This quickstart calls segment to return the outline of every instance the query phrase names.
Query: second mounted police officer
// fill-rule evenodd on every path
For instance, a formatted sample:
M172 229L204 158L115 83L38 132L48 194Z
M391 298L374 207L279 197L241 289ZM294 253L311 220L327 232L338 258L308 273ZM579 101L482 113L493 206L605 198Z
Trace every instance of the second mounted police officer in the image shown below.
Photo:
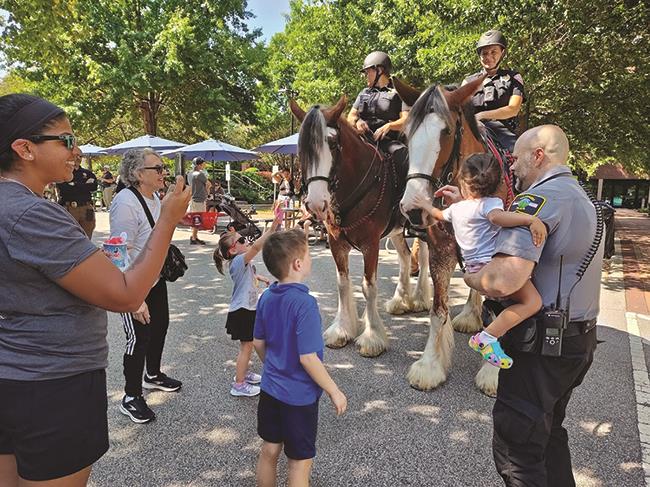
M507 53L508 43L504 35L498 30L490 30L482 34L476 45L476 50L482 66L482 70L466 78L462 84L470 82L481 76L487 75L482 85L472 98L472 103L475 108L477 120L482 121L491 132L503 148L513 151L518 125L518 115L525 96L523 79L520 73L514 70L500 67Z
M393 157L398 167L405 167L407 163L408 150L400 134L408 115L409 108L405 105L392 85L390 78L392 67L391 58L383 51L373 51L365 59L361 71L366 78L367 86L359 93L348 115L347 119L356 129L360 135L368 137L372 141L378 141L381 149Z

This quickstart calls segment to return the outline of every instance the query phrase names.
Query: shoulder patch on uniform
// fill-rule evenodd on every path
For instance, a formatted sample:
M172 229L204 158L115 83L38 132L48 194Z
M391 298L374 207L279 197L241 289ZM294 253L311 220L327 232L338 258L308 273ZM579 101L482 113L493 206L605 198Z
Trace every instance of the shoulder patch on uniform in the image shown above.
M514 74L514 79L523 85L524 85L523 77L518 73L515 76Z
M546 202L546 198L542 196L526 193L522 193L515 198L508 211L527 214L535 217L540 211Z

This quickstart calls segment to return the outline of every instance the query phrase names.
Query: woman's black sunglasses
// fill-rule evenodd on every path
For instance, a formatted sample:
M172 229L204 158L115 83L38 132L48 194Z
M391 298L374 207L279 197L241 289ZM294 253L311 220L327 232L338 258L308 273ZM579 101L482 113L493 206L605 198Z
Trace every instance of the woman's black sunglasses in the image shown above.
M76 136L69 134L65 134L63 135L34 135L24 138L26 139L35 142L54 140L58 140L64 142L68 150L72 150L77 144Z
M158 165L154 166L148 167L143 167L143 169L150 170L157 170L155 171L159 174L163 174L164 168L164 166L162 165Z

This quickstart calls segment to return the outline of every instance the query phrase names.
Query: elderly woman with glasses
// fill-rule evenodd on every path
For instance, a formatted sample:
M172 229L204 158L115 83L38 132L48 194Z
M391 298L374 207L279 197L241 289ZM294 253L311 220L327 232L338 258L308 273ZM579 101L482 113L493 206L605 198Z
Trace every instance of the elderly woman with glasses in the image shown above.
M167 289L165 279L159 278L135 313L121 313L126 339L126 347L123 359L123 367L125 379L125 394L118 409L136 423L146 423L156 418L155 414L148 406L142 394L143 388L174 392L181 388L182 383L161 372L161 359L169 323L169 313ZM110 211L110 222L111 236L126 234L129 259L132 263L143 250L152 231L150 220L157 221L160 215L161 205L157 192L164 187L164 167L160 157L154 150L146 148L130 150L124 154L120 169L120 178L127 187L115 196Z
M183 214L190 196L181 181L163 204L158 222L149 239L146 248L124 274L89 240L82 228L63 207L43 197L44 189L48 184L72 180L75 163L81 156L70 122L62 109L38 97L21 94L0 96L0 266L3 277L0 282L0 484L4 486L30 485L80 487L87 485L92 465L108 450L106 370L108 355L106 310L124 312L136 310L159 276L176 223Z

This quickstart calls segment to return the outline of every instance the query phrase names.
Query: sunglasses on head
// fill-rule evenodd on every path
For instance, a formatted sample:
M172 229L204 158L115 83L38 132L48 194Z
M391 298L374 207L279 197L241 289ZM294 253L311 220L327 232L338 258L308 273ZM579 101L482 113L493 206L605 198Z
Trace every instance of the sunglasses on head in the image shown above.
M143 167L143 169L150 170L154 170L159 174L163 174L164 168L164 166L162 165L155 165L157 166Z
M24 138L33 142L47 141L54 140L58 140L63 142L68 150L72 150L77 144L76 136L69 134L65 134L61 135L34 135Z
M246 238L244 236L240 236L230 247L231 249L234 248L237 243L242 244L243 244L246 242Z

